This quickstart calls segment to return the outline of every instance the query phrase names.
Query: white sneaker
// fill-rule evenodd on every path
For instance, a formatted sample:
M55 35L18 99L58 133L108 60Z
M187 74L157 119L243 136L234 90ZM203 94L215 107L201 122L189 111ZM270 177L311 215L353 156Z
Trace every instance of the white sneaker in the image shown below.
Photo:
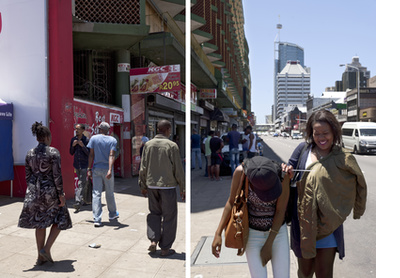
M94 227L101 227L101 223L99 222L95 222L94 225Z

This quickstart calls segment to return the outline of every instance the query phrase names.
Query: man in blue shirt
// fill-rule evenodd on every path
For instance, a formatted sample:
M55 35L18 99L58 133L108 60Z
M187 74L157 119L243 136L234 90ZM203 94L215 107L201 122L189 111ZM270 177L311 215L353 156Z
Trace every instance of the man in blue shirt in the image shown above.
M75 190L75 205L74 203L75 212L78 212L80 210L80 206L84 204L83 196L83 192L86 187L88 182L87 177L88 160L89 152L87 145L89 141L87 137L83 133L85 129L85 125L80 124L75 125L76 135L71 139L70 146L70 154L74 156L74 160L73 165L75 169L76 174L78 178L78 186Z
M199 134L197 134L197 131L194 127L193 132L193 133L191 136L191 169L195 169L196 163L196 158L197 158L199 169L202 169L201 149L201 138Z
M236 168L239 164L239 142L241 138L240 134L237 130L237 126L236 124L232 124L232 128L230 132L228 134L229 145L230 157L230 162L232 176Z
M118 218L119 214L117 210L114 195L114 174L113 167L115 160L115 152L117 149L117 140L112 136L107 135L110 128L109 124L103 121L99 126L99 134L92 136L87 147L90 148L89 163L89 167L93 165L93 169L88 167L88 175L93 178L93 196L92 205L94 221L94 227L101 227L102 210L101 197L103 185L104 184L106 195L106 200L109 213L109 220L113 220Z

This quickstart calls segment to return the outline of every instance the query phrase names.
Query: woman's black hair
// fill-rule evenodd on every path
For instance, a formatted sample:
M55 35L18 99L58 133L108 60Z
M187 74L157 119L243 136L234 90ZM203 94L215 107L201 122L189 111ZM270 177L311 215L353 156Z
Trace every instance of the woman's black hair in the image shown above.
M33 136L36 136L37 140L38 141L40 142L45 140L45 138L51 136L51 133L48 127L42 125L42 122L35 122L32 126L32 128L31 128Z
M312 114L309 118L306 125L306 141L314 146L315 146L316 143L314 142L313 135L313 128L314 124L318 122L322 122L326 123L331 127L333 134L334 138L333 139L333 143L339 146L343 145L342 144L342 135L341 126L334 115L329 111L325 109L324 109L313 112Z

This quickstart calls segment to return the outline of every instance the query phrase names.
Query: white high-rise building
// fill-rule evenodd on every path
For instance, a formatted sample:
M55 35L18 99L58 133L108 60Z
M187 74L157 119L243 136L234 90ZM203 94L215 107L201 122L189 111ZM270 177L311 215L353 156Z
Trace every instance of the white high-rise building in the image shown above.
M287 107L294 106L306 106L307 99L310 93L310 72L309 68L303 68L299 61L288 61L286 65L281 72L277 74L276 78L277 90L277 117L281 116Z

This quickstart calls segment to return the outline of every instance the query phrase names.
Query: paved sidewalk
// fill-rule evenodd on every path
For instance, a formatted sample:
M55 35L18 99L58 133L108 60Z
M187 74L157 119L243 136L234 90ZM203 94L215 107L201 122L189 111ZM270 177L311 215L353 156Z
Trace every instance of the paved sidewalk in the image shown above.
M106 216L108 215L104 191L102 195L103 211L103 226L97 229L93 225L91 206L85 206L80 212L75 214L72 205L72 200L67 202L73 223L73 228L61 232L52 249L52 256L55 261L54 265L47 263L38 267L34 266L37 256L34 230L18 228L17 223L24 199L0 196L0 277L119 277L185 277L185 203L181 202L179 196L178 211L178 228L176 240L172 247L177 253L167 258L160 258L159 249L152 258L147 250L150 243L146 235L146 217L148 213L147 199L141 196L136 177L129 179L115 179L115 196L120 218L109 222ZM92 243L102 244L100 248L96 249L88 247Z
M204 166L202 171L197 169L191 171L191 242L191 278L215 278L250 277L245 255L241 256L236 256L236 250L227 248L222 246L221 256L217 259L211 253L211 246L215 231L218 225L225 205L230 193L230 186L231 180L230 176L223 176L223 181L211 181L206 177L204 177ZM290 251L290 277L297 277L297 260L292 251ZM267 265L269 277L273 277L270 261Z

